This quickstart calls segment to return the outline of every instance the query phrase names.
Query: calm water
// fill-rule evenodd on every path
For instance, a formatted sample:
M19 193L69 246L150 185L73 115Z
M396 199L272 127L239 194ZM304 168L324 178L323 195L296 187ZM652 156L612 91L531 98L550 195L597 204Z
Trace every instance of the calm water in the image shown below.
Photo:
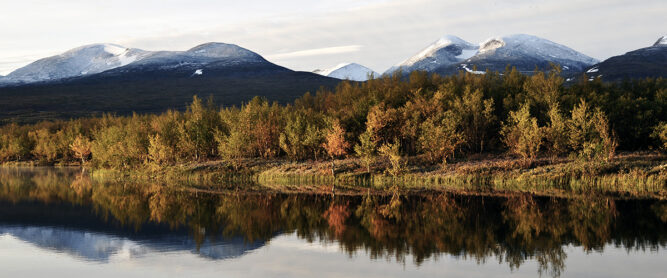
M601 198L572 200L523 197L500 198L459 196L444 194L413 196L362 196L358 197L239 193L231 189L215 194L192 190L180 185L142 184L127 182L98 182L74 169L0 169L0 268L2 277L206 277L499 277L507 276L616 277L667 277L667 201L632 201Z

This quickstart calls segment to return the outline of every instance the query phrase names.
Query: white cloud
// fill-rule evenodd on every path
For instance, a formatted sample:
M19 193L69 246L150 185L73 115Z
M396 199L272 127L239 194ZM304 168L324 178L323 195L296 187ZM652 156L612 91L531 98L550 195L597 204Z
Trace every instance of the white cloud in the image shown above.
M278 60L285 59L305 57L318 56L324 55L339 54L355 52L361 51L362 45L348 45L346 46L340 46L320 48L304 50L295 51L291 52L267 55L266 56L267 59L274 59Z

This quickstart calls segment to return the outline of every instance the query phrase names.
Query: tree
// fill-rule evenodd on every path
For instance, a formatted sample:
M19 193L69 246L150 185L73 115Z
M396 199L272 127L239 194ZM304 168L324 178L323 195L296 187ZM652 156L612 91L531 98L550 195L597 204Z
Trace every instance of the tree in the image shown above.
M308 116L304 113L300 112L296 112L287 116L287 122L283 131L280 135L279 140L280 147L288 156L291 160L301 160L311 155L317 159L317 155L324 140L324 134L319 126L317 116L313 115Z
M355 145L354 150L358 157L359 156L366 167L367 170L370 174L370 166L375 162L376 150L376 144L370 131L366 129L366 132L362 133L359 138L360 143Z
M345 130L340 124L339 120L335 119L331 122L331 126L327 133L324 145L323 146L331 158L339 157L347 154L347 151L350 146L349 142L345 138Z
M179 146L184 154L190 155L196 160L214 155L216 148L216 143L214 137L214 132L220 125L220 121L216 112L212 98L209 98L207 104L204 104L201 99L195 95L184 116L184 121L180 123L179 127L180 135L180 141Z
M388 171L391 175L396 176L402 173L405 167L405 162L402 156L400 151L401 147L399 140L395 139L393 143L388 143L384 144L380 147L379 152L389 160L391 167Z
M553 158L564 154L568 151L568 141L569 137L567 120L563 116L561 113L557 103L552 105L548 113L549 121L544 129L544 135L546 143L546 147L547 151Z
M528 104L524 104L518 111L511 111L507 123L504 123L501 130L502 139L505 144L510 150L510 152L522 158L524 164L528 165L532 160L536 158L542 141L542 133L537 123L537 119L530 116L530 108Z
M483 152L488 139L493 133L493 125L496 120L494 113L494 102L492 98L485 99L481 90L477 89L474 91L467 85L462 96L454 100L451 106L454 113L461 119L462 131L465 137L465 141L470 149Z
M465 142L465 139L462 134L458 131L459 123L453 112L448 111L441 117L435 116L429 118L420 125L420 136L418 140L420 149L423 153L427 154L431 163L435 163L437 161L441 161L443 164L447 162L447 159L451 157L459 146Z
M71 150L72 150L77 158L80 159L82 164L86 164L86 159L90 156L91 152L91 145L92 147L91 141L87 138L79 134L70 145Z
M215 139L218 144L218 152L223 159L224 160L232 164L237 170L240 165L241 160L251 154L251 139L249 132L247 120L241 118L240 112L237 109L225 110L223 118L226 122L229 130L226 132L219 130L215 133Z
M602 158L605 160L609 160L613 158L617 145L614 133L610 130L608 120L604 113L599 109L593 110L583 98L578 105L574 107L571 113L571 118L568 123L568 127L570 138L570 144L573 149L578 152L579 157L584 159L591 160L597 158Z

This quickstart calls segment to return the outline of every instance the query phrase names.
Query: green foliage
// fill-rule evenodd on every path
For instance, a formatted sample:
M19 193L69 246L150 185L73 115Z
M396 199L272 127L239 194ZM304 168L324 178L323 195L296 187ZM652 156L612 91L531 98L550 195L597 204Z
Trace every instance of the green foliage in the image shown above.
M166 113L153 117L150 122L151 128L154 133L155 134L149 135L148 157L150 162L159 165L167 165L172 164L181 157L189 157L188 155L179 143L182 139L180 126L183 121L180 113L173 111L167 111Z
M368 130L361 134L359 138L359 144L354 145L354 150L357 156L361 158L368 172L370 172L370 166L375 162L376 156L376 150L377 146L373 137L372 133Z
M238 168L242 159L251 155L252 150L251 147L251 138L249 133L247 120L242 121L240 112L231 112L232 110L226 110L222 117L228 127L228 134L221 131L216 132L215 137L218 147L218 152L221 157L228 162L233 164L237 168Z
M214 136L215 130L220 127L220 122L211 97L206 105L197 96L193 96L193 101L185 113L185 120L178 125L178 129L180 134L179 145L182 154L195 160L200 160L200 159L215 155L216 147Z
M393 143L386 143L382 145L379 149L380 154L388 159L391 165L391 168L387 170L390 174L396 177L402 173L405 169L406 163L401 153L401 146L400 141L395 139Z
M321 148L325 138L325 134L323 131L323 122L318 115L307 115L302 112L298 111L288 115L285 127L279 138L279 143L281 148L291 160L302 160L309 157L318 158L318 154L323 153Z
M542 132L537 123L537 119L530 115L530 108L528 104L524 104L519 111L511 111L507 122L503 124L501 132L503 141L512 153L522 158L524 162L528 163L536 158L542 141Z
M660 142L660 146L663 150L667 150L667 122L662 122L654 128L654 131L651 136Z
M548 154L555 157L565 154L568 150L568 142L569 138L568 127L568 123L561 113L558 104L553 104L549 110L548 114L549 120L547 124L544 128L544 135L546 143L545 146Z
M91 148L94 163L99 166L119 169L134 166L144 162L148 157L149 136L148 125L143 117L136 115L126 121L128 122L99 128L93 132L93 142Z
M494 100L491 98L484 99L482 91L478 89L474 90L470 87L466 87L462 96L455 99L451 105L453 113L461 119L462 132L465 137L465 141L469 149L480 152L484 151L485 145L488 144L488 140L493 134L494 126L496 119L494 113Z
M598 109L594 110L588 105L586 101L582 99L578 105L574 107L571 113L571 118L568 124L571 148L576 151L579 157L586 160L601 159L608 160L613 158L617 145L615 137L610 130L607 118L602 111Z
M0 161L20 160L25 159L29 156L34 146L34 143L28 135L28 129L22 128L16 124L11 124L5 127L2 133L0 133Z
M422 123L420 127L419 147L421 151L427 155L431 163L435 163L436 161L440 161L444 164L454 153L459 146L465 142L465 138L458 130L460 126L458 119L452 111L447 111L444 115L431 117Z

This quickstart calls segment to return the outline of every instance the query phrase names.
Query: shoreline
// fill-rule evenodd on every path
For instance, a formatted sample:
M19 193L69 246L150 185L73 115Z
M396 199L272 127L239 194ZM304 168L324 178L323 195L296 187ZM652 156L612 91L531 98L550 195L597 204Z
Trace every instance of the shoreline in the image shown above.
M655 152L620 153L612 162L587 162L566 158L543 158L535 160L529 167L522 166L520 160L501 156L488 156L473 160L461 161L445 165L423 165L414 163L419 158L413 157L407 158L405 171L396 177L387 173L388 161L379 161L372 166L369 174L358 159L350 158L335 161L335 176L331 175L331 161L315 161L293 162L282 160L266 160L250 159L243 161L242 166L236 169L224 161L220 160L183 164L165 167L152 167L148 165L127 170L95 169L87 170L93 179L106 180L148 182L166 185L179 184L190 190L213 193L229 190L265 193L331 194L334 186L336 195L359 195L372 194L376 195L438 193L488 196L525 195L569 198L596 196L635 199L667 199L667 154ZM40 167L34 162L2 164L3 167ZM60 164L46 167L81 167L75 164Z

